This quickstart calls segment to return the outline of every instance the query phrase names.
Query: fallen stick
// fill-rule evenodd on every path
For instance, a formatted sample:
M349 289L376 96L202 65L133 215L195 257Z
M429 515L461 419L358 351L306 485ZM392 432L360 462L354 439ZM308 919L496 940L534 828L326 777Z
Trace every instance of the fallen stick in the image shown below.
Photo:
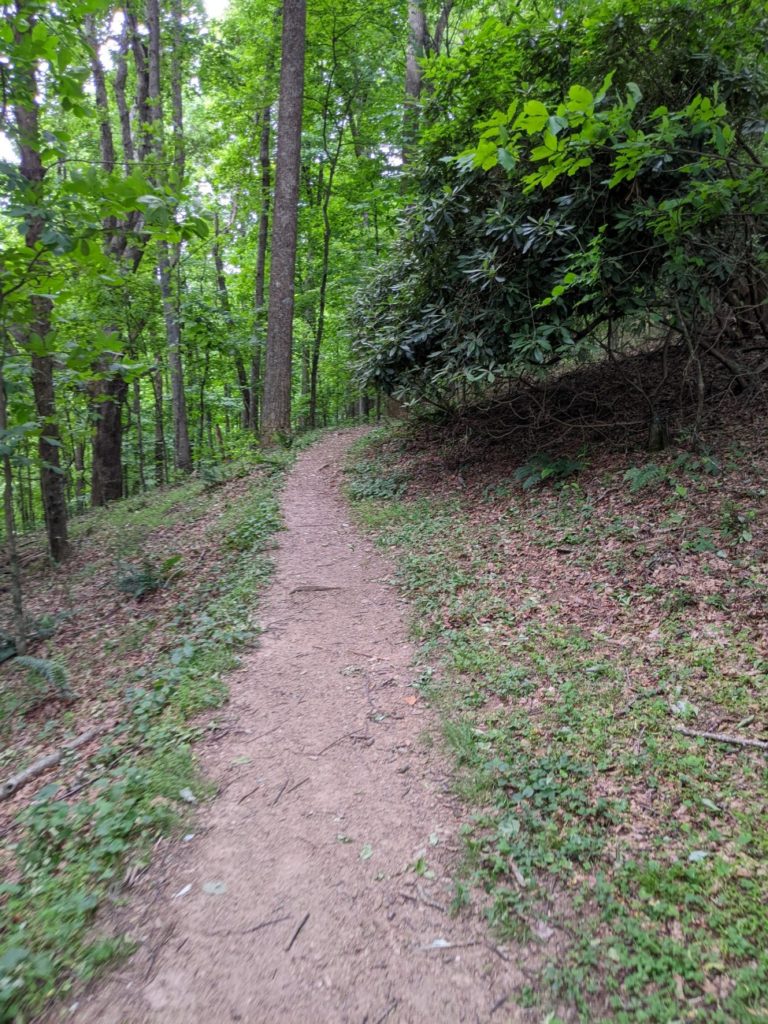
M293 786L287 791L289 794L293 792L299 788L307 782L310 781L310 777L306 777L301 780Z
M720 733L700 731L688 729L684 727L677 727L674 731L690 737L706 739L718 742L748 747L754 747L763 750L768 751L768 742L764 741L741 737Z
M279 801L283 793L290 782L290 778L287 778L283 784L275 797L273 801L271 801L270 806L275 806Z
M258 783L257 785L248 791L241 797L238 799L237 803L240 804L242 803L256 792L261 787L261 783Z
M289 591L289 595L293 595L298 593L321 592L338 591L343 589L342 587L321 585L305 585L296 587Z
M42 774L49 768L59 763L67 753L84 745L103 732L107 731L107 726L101 725L86 730L70 741L66 742L58 751L42 757L35 761L25 769L7 779L0 787L0 800L6 799L27 783Z
M290 918L286 915L261 922L247 928L239 930L212 931L204 934L209 937L226 937L234 935L241 935L250 934L286 921Z
M286 953L290 951L303 928L307 922L311 914L308 912L301 921L294 932L292 937L285 950Z

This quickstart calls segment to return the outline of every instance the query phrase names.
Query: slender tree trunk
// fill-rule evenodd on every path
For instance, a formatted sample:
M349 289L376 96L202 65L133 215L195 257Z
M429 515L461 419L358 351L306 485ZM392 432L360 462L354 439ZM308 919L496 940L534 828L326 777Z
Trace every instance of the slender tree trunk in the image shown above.
M332 161L322 207L323 225L323 238L321 272L317 321L311 359L310 383L309 425L312 430L316 427L319 362L324 333L328 281L331 234L331 227L329 215L329 207L335 171L340 151L341 141L340 131L339 145Z
M265 299L266 259L267 252L270 205L271 171L270 148L271 120L272 113L271 106L266 105L261 114L261 124L259 158L261 173L261 206L259 218L254 301L254 316L253 347L251 363L250 400L250 423L254 433L259 431L259 397L263 340Z
M85 473L85 446L83 442L76 442L74 446L75 490L75 498L77 511L82 513L85 503L86 486Z
M23 529L30 529L35 527L35 511L33 497L32 457L30 446L25 443L23 451L27 461L23 484L20 488L20 500L22 523Z
M186 156L183 115L182 90L183 52L183 35L182 26L183 10L181 0L171 0L172 24L171 87L172 120L174 149L174 167L177 177L176 188L180 190L183 184Z
M171 378L171 398L174 440L174 465L179 471L188 472L192 469L191 447L189 439L181 344L181 330L177 298L174 294L171 259L168 243L161 240L158 244L158 273L167 341L169 370ZM160 174L164 151L162 134L163 118L160 71L162 46L158 0L147 0L146 13L149 39L148 80L148 99L155 139L156 176ZM184 172L184 154L181 115L180 53L174 48L172 55L172 87L175 154L174 164L180 187ZM174 32L176 32L177 10L174 6Z
M330 258L330 247L332 234L330 216L330 205L337 166L341 153L344 135L345 119L350 113L351 102L347 103L345 114L338 123L335 145L331 150L329 143L330 98L327 94L323 117L323 143L328 162L328 174L325 180L321 170L318 182L318 188L323 224L321 267L317 321L311 359L310 382L309 425L312 430L316 427L319 362L324 333Z
M14 483L13 470L9 446L4 441L2 458L4 485L4 493L3 497L4 511L5 538L14 626L16 652L20 655L26 654L26 624L24 610L21 575L17 552L14 510ZM7 402L4 376L0 365L0 436L4 437L8 429Z
M272 235L270 288L263 409L261 429L263 438L269 443L275 440L278 434L291 432L291 377L296 253L306 26L306 0L284 0L283 15L275 195Z
M229 325L231 325L231 306L222 256L218 213L214 218L214 238L212 248L215 268L217 289L221 306ZM241 353L236 350L233 357L238 385L243 405L242 424L245 429L250 428L251 402L249 384L247 372Z
M166 466L166 450L164 428L164 409L162 369L158 368L152 376L154 399L154 452L155 486L161 486L167 481Z
M422 78L421 62L427 50L429 38L423 0L408 0L408 38L406 50L405 95L403 143L402 157L404 165L410 161L411 151L418 135Z
M146 490L146 476L145 478L143 427L142 420L141 389L139 380L134 380L132 388L133 390L133 411L136 427L136 446L138 469L138 478L139 488L142 492Z
M54 561L62 561L69 552L64 474L61 470L60 452L61 436L57 422L53 373L53 359L51 355L32 354L31 361L33 394L38 418L41 422L38 450L41 467L41 488L49 550ZM29 182L32 192L41 200L45 173L40 154L40 133L37 79L35 69L31 66L19 75L20 98L14 109L20 155L19 173ZM50 321L53 303L46 295L33 295L31 299L32 320L28 330L29 336L44 342L50 332ZM44 225L41 217L31 217L25 236L27 248L36 250ZM14 28L17 44L23 45L23 35L32 31L35 21L22 0L17 0L17 9L20 21L26 18L27 29L23 34Z
M199 419L198 442L200 449L198 456L198 464L202 461L202 457L206 409L205 394L208 378L210 359L210 346L206 345L205 350L203 370L199 383Z

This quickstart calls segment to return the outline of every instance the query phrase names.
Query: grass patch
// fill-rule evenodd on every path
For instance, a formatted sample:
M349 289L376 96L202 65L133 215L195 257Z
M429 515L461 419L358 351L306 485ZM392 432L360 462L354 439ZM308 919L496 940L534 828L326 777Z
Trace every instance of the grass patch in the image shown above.
M358 518L396 560L399 584L413 604L413 630L433 668L422 675L420 690L441 712L446 745L455 756L457 789L468 806L465 873L457 883L457 907L480 888L491 925L504 939L538 943L542 965L536 985L542 1009L566 1006L571 1016L586 1022L749 1022L768 1019L768 814L766 761L761 753L685 737L675 727L743 733L766 722L768 666L751 617L762 594L761 549L752 543L757 517L728 494L743 487L738 461L726 472L688 457L641 475L618 465L598 480L581 471L578 483L566 480L546 492L482 478L469 498L456 486L431 497L417 487L419 455L411 437L381 434L358 446L349 469ZM408 491L384 495L354 485L386 475L408 481ZM710 506L695 519L691 491ZM619 499L600 500L607 484L620 488ZM516 995L521 1010L531 1005L530 992Z

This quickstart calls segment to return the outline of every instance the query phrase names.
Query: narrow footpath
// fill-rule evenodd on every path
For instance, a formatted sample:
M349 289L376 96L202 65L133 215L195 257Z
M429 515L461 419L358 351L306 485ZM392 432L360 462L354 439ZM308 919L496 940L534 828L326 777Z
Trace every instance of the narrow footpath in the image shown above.
M341 467L356 430L330 436L301 454L282 492L286 530L279 535L276 575L257 613L265 633L233 678L224 736L199 748L203 771L220 790L212 803L201 806L189 835L163 847L148 875L128 894L133 934L140 945L137 953L67 1008L66 1019L86 1024L217 1024L223 1022L310 1024L452 1024L456 1022L511 1022L531 1019L507 1000L525 980L512 948L500 948L472 910L451 918L452 873L461 856L458 832L461 809L452 793L448 765L422 738L436 721L412 689L414 649L407 639L406 610L387 580L393 570L354 526L340 491Z

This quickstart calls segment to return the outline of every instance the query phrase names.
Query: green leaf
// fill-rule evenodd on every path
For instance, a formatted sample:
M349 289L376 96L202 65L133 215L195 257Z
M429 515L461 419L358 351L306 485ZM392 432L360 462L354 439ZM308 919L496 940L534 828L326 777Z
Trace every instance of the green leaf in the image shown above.
M516 126L522 128L528 135L533 134L542 130L547 122L549 115L546 106L541 102L537 100L529 100L524 105L523 111L517 119Z
M591 110L594 102L594 97L590 90L580 85L574 85L569 88L568 97L569 101L567 104L568 110L581 111L586 111Z
M8 974L29 956L29 952L25 947L18 946L12 947L6 951L0 959L0 973Z
M642 99L642 93L638 85L634 82L627 82L627 89L629 94L628 101L633 109Z
M515 159L512 155L505 147L498 147L497 152L497 158L498 162L506 171L510 172L515 169L516 163Z

